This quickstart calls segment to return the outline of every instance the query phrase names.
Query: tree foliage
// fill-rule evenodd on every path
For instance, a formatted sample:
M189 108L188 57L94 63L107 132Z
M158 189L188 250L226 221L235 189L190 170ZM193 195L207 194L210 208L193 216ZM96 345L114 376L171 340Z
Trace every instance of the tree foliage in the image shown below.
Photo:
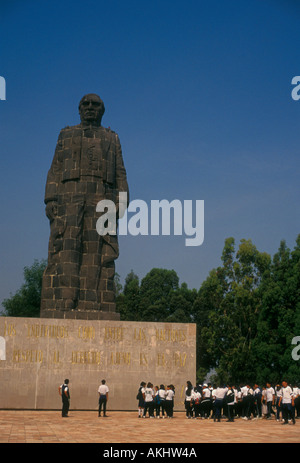
M43 272L44 272L46 265L46 260L40 260L42 261L35 260L32 266L24 268L24 283L18 291L12 296L2 302L4 309L4 315L12 317L40 317L40 311L41 293Z

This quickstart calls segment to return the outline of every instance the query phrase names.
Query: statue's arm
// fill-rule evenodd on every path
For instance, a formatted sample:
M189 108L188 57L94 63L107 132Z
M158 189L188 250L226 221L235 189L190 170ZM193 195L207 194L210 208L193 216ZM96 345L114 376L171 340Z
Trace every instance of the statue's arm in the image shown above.
M62 158L63 146L62 133L60 133L57 143L53 160L50 168L48 172L45 193L45 197L44 201L46 205L46 214L50 221L54 218L57 212L58 187L61 180L62 168Z
M127 179L126 169L125 168L123 159L121 146L118 135L116 133L116 189L118 193L122 192L127 194L127 205L125 206L128 206L129 202L129 189Z

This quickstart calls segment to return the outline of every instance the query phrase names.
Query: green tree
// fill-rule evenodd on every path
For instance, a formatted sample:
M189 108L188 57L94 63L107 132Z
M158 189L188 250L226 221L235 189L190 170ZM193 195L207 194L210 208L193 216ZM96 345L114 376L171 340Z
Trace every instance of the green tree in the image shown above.
M251 381L256 379L256 363L253 350L253 342L257 334L257 322L261 302L258 291L263 275L269 268L271 259L268 254L259 252L250 240L241 240L238 251L235 253L233 238L228 238L225 242L222 257L223 266L211 271L209 276L200 289L195 305L195 319L198 325L198 364L207 368L215 368L220 381L234 380L239 382L244 380Z
M18 291L12 296L2 302L4 309L4 316L17 317L40 317L41 290L43 273L47 263L45 259L40 261L35 260L32 266L24 268L24 283Z
M299 335L300 331L300 234L296 241L296 245L292 253L286 245L285 240L281 242L278 251L274 256L270 270L265 276L260 287L262 306L258 321L258 335L254 346L255 350L256 361L260 366L258 373L258 378L264 381L268 378L273 382L281 380L284 376L290 382L299 382L299 366L300 362L292 359L291 352L293 347L291 344L293 337Z
M140 310L140 291L139 278L132 270L126 277L123 291L116 297L117 310L120 314L121 320L126 321L141 321Z
M140 289L140 312L143 321L148 321L163 322L172 314L172 310L170 306L171 293L179 288L179 279L176 272L174 270L170 270L154 268L142 279Z

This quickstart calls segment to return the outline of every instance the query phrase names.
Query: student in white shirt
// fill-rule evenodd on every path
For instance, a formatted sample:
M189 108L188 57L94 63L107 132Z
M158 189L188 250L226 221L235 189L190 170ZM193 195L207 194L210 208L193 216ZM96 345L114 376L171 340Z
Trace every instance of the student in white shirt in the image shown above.
M201 406L201 390L200 386L199 386L194 389L194 417L196 418L200 418Z
M228 418L227 422L234 422L234 409L236 397L235 394L233 387L230 385L228 385L227 388L228 389L225 395L225 400L227 407Z
M248 384L242 387L241 388L242 408L242 418L246 420L250 419L250 404L251 400L250 393L250 387Z
M276 412L276 419L278 423L281 419L281 407L279 406L280 398L282 395L282 388L279 383L275 386L275 388Z
M271 415L272 413L275 414L272 408L273 404L274 406L275 396L275 392L273 388L270 383L267 382L266 385L266 400L267 410L267 414L266 418L269 419L271 419Z
M145 389L145 404L143 418L145 418L148 410L149 416L150 418L154 418L154 403L153 401L155 393L154 394L153 385L151 382L148 382L147 386Z
M289 417L293 424L295 424L295 419L293 415L292 408L294 404L294 400L293 393L292 389L285 380L283 381L282 382L282 394L280 398L279 404L282 408L282 413L284 422L282 423L283 425L288 424Z
M207 384L203 384L202 394L201 407L201 414L204 419L205 419L209 418L211 411L211 396L212 392L211 391L208 387Z
M165 416L165 401L166 395L165 386L162 384L161 384L155 396L156 406L156 417L159 418L160 418L160 409L162 412L162 418L166 417Z
M167 415L168 418L173 418L174 397L175 394L174 387L173 385L172 385L168 385L167 388L165 402L165 408Z
M226 387L217 387L217 388L215 392L215 412L214 421L218 420L218 422L220 422L222 409L224 405L224 398L228 390L228 388Z
M185 389L185 404L186 414L186 418L190 418L189 419L193 417L194 394L194 390L192 385L190 381L187 381L187 386Z
M100 418L102 408L103 406L103 416L106 417L106 408L108 399L108 395L109 389L107 385L105 380L103 380L102 379L101 384L98 389L99 399L99 408L98 415Z
M296 414L297 397L298 398L299 396L299 390L297 386L295 385L293 385L292 388L294 401L294 405L292 405L292 410L294 418Z

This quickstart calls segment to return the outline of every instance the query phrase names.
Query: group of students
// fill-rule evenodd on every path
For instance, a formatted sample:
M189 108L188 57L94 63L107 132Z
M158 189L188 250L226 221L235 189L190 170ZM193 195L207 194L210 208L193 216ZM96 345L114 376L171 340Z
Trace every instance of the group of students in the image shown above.
M215 388L209 384L200 385L194 388L189 380L185 390L185 408L187 418L212 418L216 421L220 422L222 416L226 417L228 422L233 422L235 418L241 418L246 420L264 418L271 419L273 414L277 421L282 421L284 425L290 423L295 424L295 418L300 418L300 387L296 386L290 386L286 381L282 381L282 385L278 384L273 388L269 382L261 388L257 383L253 386L247 385L236 387L230 384L225 386L220 386Z
M173 418L174 401L175 391L175 387L171 384L165 387L163 384L153 387L153 384L150 382L146 383L141 381L137 396L138 404L138 418L146 418L147 414L151 418L165 418L165 416L168 418Z
M190 381L187 381L184 400L186 414L186 418L211 419L220 422L222 417L226 417L228 422L233 422L237 417L245 420L265 418L270 420L274 414L276 420L286 424L290 423L295 424L295 418L300 419L300 386L290 385L285 381L273 387L270 383L260 387L257 383L252 386L248 384L237 387L232 385L214 387L210 384L193 386ZM155 418L173 417L175 389L172 384L166 387L162 385L153 387L152 383L141 382L137 395L138 405L138 418L146 418L147 414L151 418Z

